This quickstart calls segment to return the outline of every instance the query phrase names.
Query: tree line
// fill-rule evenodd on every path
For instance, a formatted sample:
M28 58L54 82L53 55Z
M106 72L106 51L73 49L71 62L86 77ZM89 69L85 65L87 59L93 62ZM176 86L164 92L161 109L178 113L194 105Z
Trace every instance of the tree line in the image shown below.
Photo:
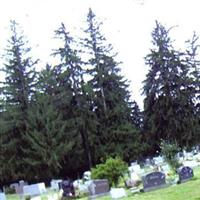
M149 67L149 71L143 84L144 104L144 110L141 112L136 102L131 99L128 80L120 74L122 64L117 61L112 45L108 43L101 31L102 22L98 22L93 11L89 9L86 22L85 38L75 39L69 32L63 22L55 32L55 39L60 41L57 49L53 50L51 56L57 58L56 64L47 64L39 73L34 69L38 64L38 60L33 60L28 42L15 21L11 21L11 35L3 58L4 64L0 67L5 76L5 80L1 82L0 93L0 132L1 160L0 181L4 182L22 179L30 181L49 180L56 177L71 176L77 178L84 171L104 161L109 157L120 157L127 162L153 155L158 151L161 140L176 141L181 148L189 148L199 143L200 139L200 118L200 94L198 50L198 36L194 34L191 40L187 41L187 49L183 51L176 50L169 36L169 30L157 22L152 34L152 40L153 46L146 58L146 63Z

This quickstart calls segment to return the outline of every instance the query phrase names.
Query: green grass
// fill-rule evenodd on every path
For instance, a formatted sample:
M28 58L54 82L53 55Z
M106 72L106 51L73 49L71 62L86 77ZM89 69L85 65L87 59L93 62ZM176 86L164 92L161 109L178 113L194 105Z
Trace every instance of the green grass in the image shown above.
M128 197L120 199L123 200L200 200L200 168L194 170L195 178L194 176L193 180L178 185L172 186L166 188L153 191L144 193L136 194L135 195L128 193ZM15 195L7 195L7 200L18 200L19 198ZM103 198L99 198L99 200L111 200L111 197L101 197ZM89 198L87 198L83 198L79 200L85 200Z

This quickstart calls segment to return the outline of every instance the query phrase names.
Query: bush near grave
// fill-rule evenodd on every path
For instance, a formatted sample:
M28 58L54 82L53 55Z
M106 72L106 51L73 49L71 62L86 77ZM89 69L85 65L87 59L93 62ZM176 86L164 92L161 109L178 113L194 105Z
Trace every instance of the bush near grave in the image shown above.
M120 178L124 176L124 174L128 172L128 165L124 161L117 157L118 158L108 158L105 163L97 165L96 166L95 168L92 168L92 179L107 179L109 183L110 186L117 186L119 182Z
M176 143L175 142L171 142L162 140L160 146L161 150L161 154L163 155L166 162L168 163L171 168L171 170L175 173L176 173L176 169L180 167L181 165L178 160L176 156L177 154L180 150L180 149Z

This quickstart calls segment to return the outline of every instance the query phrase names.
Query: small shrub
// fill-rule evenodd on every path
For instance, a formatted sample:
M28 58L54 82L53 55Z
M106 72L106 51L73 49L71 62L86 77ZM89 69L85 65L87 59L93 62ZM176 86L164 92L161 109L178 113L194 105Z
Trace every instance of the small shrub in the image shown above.
M128 172L128 165L123 161L119 158L108 158L104 164L100 164L95 167L97 168L92 168L92 178L95 179L107 179L109 183L110 186L115 186L115 188L118 184L121 176L122 178L124 174Z
M29 195L25 197L25 200L31 200L31 195L30 197Z
M180 167L180 162L179 164L176 154L177 156L177 154L180 150L179 145L178 147L177 143L165 141L162 141L160 146L161 150L161 154L163 155L166 161L170 166L173 172L175 172L178 167Z
M5 189L5 193L8 194L15 194L15 189L10 187L6 187Z

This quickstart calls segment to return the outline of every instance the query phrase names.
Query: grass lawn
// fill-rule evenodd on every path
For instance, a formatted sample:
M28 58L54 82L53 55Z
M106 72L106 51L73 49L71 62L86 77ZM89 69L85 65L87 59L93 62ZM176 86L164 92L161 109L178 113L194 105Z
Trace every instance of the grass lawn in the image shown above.
M200 200L200 168L197 169L194 169L194 176L193 180L187 182L179 185L171 186L166 188L153 191L144 193L136 194L135 195L129 194L128 197L120 199L123 200ZM14 195L7 195L7 200L18 200L19 198ZM101 197L103 198L99 198L99 200L111 200L111 197ZM81 198L83 199L78 199L81 200L86 200L89 198ZM44 197L43 199L45 200L46 198Z

